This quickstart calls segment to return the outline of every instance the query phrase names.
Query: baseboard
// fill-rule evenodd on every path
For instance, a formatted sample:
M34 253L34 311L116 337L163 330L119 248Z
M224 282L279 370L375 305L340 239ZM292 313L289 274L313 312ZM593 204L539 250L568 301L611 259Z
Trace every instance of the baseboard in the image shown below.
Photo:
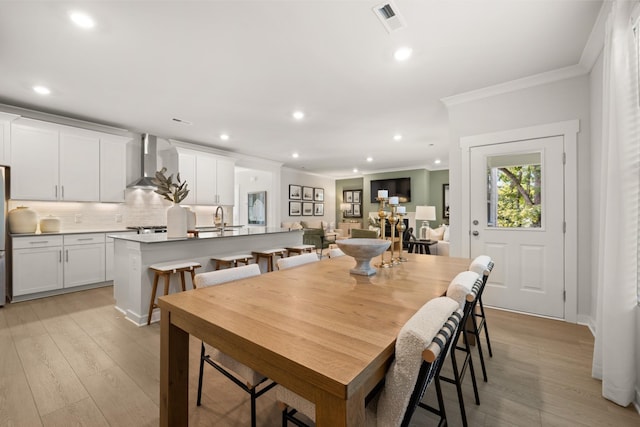
M594 320L592 316L586 315L578 315L577 322L577 324L583 325L588 327L594 337L595 337L595 324Z

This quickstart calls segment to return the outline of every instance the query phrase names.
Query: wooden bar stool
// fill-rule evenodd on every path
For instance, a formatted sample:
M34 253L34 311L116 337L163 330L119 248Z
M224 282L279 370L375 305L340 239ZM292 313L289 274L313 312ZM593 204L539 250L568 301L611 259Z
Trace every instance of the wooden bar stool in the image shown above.
M281 248L272 248L274 249L269 249L258 251L252 251L252 255L255 256L256 263L259 264L261 258L267 259L267 271L269 272L273 271L273 261L277 256L284 257L287 249Z
M291 256L293 254L314 253L313 252L315 249L315 245L307 244L302 244L304 245L299 245L285 248L287 252L287 256Z
M191 274L192 284L194 283L195 269L201 267L200 263L187 261L185 262L176 262L157 264L152 265L148 268L154 272L154 277L149 308L147 325L150 325L153 310L158 307L155 301L158 284L160 277L164 278L164 295L167 295L169 291L170 281L171 274L180 273L182 291L186 290L184 273L188 271Z
M237 267L239 263L243 263L247 266L253 258L253 255L249 254L237 254L221 257L212 257L211 260L215 261L215 270L219 270L223 267L228 267L230 268Z

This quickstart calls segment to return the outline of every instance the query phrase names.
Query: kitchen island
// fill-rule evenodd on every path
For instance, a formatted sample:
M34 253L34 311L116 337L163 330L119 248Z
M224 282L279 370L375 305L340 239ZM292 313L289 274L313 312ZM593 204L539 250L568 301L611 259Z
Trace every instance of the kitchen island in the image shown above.
M226 229L222 231L199 231L198 237L168 238L166 233L144 234L116 234L110 235L114 240L114 295L117 309L126 315L127 319L138 325L146 325L154 274L149 270L149 266L158 263L177 261L193 261L201 264L202 268L197 269L196 273L214 270L214 266L210 258L214 256L218 257L238 253L251 253L251 251L280 247L294 246L302 243L302 230L291 230L279 228L253 227L238 229ZM178 274L171 278L171 293L181 289ZM159 311L155 311L151 321L159 320ZM187 278L187 289L190 289L191 281Z

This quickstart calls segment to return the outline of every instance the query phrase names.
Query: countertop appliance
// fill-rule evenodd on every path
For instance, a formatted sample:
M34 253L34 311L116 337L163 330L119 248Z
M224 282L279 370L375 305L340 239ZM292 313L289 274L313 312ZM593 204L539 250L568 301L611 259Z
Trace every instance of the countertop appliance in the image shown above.
M167 231L167 227L165 226L130 226L125 228L129 229L136 230L138 234L143 234L162 233L166 233Z
M0 306L4 306L7 298L7 289L6 250L7 238L6 231L7 203L6 179L8 176L8 169L0 166L0 248Z

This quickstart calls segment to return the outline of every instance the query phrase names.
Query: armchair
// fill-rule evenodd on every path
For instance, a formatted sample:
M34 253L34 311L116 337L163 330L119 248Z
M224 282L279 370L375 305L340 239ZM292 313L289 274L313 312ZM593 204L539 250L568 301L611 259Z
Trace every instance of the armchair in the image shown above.
M303 231L303 244L314 245L321 253L323 249L327 248L336 241L337 233L333 232L326 232L321 221L317 223L302 221Z

